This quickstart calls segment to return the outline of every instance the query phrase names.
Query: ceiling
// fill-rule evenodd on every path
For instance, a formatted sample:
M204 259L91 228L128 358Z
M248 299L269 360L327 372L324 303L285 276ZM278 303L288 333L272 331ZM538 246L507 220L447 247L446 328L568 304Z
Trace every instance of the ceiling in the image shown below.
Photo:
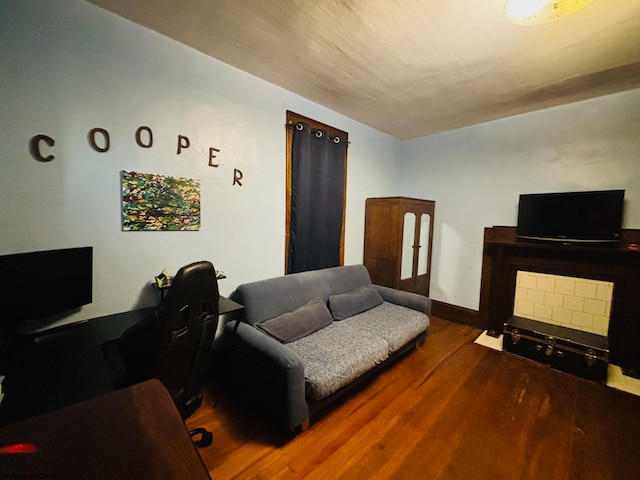
M572 16L546 25L524 27L510 24L505 17L505 0L98 0L88 0L94 4L353 119L402 140L409 139L541 109L640 87L640 0L598 0Z

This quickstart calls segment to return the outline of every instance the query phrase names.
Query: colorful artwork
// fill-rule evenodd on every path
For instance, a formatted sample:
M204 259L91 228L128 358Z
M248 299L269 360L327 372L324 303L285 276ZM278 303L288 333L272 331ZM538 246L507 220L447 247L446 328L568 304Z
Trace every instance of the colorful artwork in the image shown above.
M122 171L122 227L124 231L192 231L200 229L200 180L134 172Z

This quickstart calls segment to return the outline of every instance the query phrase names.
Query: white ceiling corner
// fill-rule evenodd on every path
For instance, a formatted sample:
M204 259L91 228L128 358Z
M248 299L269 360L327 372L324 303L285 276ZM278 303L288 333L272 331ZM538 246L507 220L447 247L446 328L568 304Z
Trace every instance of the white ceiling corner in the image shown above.
M570 17L553 23L531 27L516 26L506 20L504 0L208 0L88 0L94 4L342 114L402 140L414 138L523 113L640 87L640 0L598 0Z

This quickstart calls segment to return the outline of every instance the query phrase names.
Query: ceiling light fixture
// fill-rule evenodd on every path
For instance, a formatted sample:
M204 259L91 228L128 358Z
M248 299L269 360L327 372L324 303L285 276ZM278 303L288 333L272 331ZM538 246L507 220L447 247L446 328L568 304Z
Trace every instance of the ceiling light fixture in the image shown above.
M561 19L585 7L594 0L508 0L506 6L506 13L509 20L516 25L523 25L527 26L544 24Z

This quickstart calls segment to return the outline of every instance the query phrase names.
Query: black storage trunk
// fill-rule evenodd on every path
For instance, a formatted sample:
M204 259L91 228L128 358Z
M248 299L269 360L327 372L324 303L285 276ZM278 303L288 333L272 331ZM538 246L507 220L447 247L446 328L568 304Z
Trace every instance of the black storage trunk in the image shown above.
M513 316L504 324L503 347L506 351L550 366L555 369L597 382L606 383L609 353L607 338L599 335L519 317Z

